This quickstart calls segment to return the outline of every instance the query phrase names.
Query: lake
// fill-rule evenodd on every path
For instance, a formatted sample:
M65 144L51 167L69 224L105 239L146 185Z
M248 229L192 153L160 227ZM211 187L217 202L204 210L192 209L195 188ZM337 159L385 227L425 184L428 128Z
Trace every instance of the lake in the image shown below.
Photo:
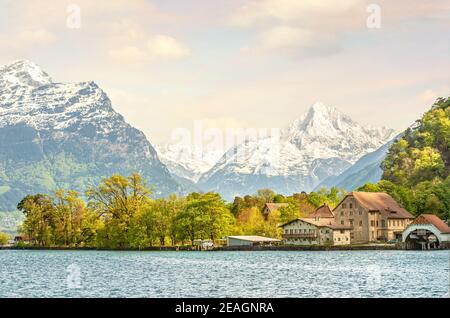
M120 251L47 251L25 250L0 250L0 297L262 297L449 297L449 251L269 251L235 252L142 252Z

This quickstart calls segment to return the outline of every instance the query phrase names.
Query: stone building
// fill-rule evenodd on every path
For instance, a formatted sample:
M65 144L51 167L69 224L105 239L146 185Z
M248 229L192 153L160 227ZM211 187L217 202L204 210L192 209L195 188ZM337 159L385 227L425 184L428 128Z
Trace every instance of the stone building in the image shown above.
M401 240L403 230L414 220L413 216L396 202L391 196L385 193L355 192L351 192L345 197L333 211L336 223L345 226L352 227L351 234L351 242L358 244L385 241L396 239Z
M282 225L283 231L283 240L285 244L304 245L339 245L350 244L350 233L352 228L349 226L337 224L334 221L334 216L329 206L323 205L315 211L304 218L297 219L289 222Z

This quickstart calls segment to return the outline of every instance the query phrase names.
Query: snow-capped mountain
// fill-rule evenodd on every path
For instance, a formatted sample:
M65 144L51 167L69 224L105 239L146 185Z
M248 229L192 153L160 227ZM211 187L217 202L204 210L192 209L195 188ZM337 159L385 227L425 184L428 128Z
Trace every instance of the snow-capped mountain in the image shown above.
M356 163L337 176L331 176L320 183L314 190L318 190L324 187L328 189L335 187L342 188L348 191L352 191L367 183L376 183L381 180L383 172L381 165L384 160L385 159L391 145L399 138L401 138L401 134L396 137L373 152L367 154L360 158Z
M197 182L202 175L213 167L224 154L223 150L214 148L210 149L203 147L199 148L194 145L178 143L156 145L155 148L161 161L164 163L172 174L192 181Z
M349 116L345 115L335 108L321 103L315 103L303 116L293 122L288 128L283 130L279 135L245 142L229 150L214 167L200 178L199 183L202 189L218 191L223 194L225 198L230 199L235 195L251 194L262 188L270 188L279 193L288 194L300 191L311 191L323 180L334 175L338 175L354 163L364 155L377 149L393 138L397 134L394 130L386 128L376 128L366 127L353 121Z
M129 125L119 113L115 112L107 95L93 82L69 83L56 83L38 66L31 62L22 60L0 68L0 211L14 209L19 200L25 195L38 192L48 193L59 187L74 188L83 192L88 185L95 184L102 178L115 173L128 174L134 171L140 172L150 184L155 184L155 193L161 195L179 191L179 185L171 176L168 170L159 160L156 152L143 133Z

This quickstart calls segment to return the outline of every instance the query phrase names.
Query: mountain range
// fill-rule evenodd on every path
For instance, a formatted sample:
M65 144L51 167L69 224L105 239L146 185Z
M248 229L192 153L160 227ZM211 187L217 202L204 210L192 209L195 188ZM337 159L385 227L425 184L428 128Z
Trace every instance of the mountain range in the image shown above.
M155 194L161 196L176 192L181 192L182 188L160 161L155 150L144 134L127 123L122 116L113 109L111 102L106 93L93 82L69 83L54 82L49 75L31 61L21 60L0 68L0 211L13 211L20 200L26 195L40 192L49 193L60 187L76 189L83 193L87 186L96 184L103 178L115 173L128 174L134 171L140 172L155 188Z
M93 82L69 83L56 82L38 66L30 61L21 60L0 68L0 211L13 211L21 198L30 193L49 193L60 187L83 191L89 186L114 173L127 174L137 170L153 185L156 196L165 196L171 193L183 194L189 191L218 191L226 200L232 200L235 195L254 194L258 189L267 188L283 194L312 190L323 186L330 187L335 185L351 189L368 181L378 181L381 171L379 166L387 151L390 141L398 134L394 130L382 127L374 128L361 125L334 107L319 102L312 105L305 114L280 131L279 136L269 136L247 140L227 150L198 151L185 145L159 145L154 147L143 133L128 124L120 114L115 111L106 93Z
M328 178L339 175L350 167L366 154L376 151L394 138L398 133L394 130L383 127L377 128L369 127L359 124L336 108L319 102L312 105L306 113L281 132L280 137L268 137L244 142L227 151L221 159L197 181L202 190L212 190L220 192L226 199L231 199L236 195L253 193L262 188L269 188L280 194L291 194L295 192L311 191Z

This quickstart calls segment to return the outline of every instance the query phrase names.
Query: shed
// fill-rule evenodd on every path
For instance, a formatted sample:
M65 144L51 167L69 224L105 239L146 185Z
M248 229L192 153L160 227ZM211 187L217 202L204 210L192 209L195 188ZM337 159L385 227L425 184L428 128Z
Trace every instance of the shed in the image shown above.
M228 236L227 239L227 246L246 246L267 245L272 245L273 243L277 243L281 240L266 237L258 236Z

